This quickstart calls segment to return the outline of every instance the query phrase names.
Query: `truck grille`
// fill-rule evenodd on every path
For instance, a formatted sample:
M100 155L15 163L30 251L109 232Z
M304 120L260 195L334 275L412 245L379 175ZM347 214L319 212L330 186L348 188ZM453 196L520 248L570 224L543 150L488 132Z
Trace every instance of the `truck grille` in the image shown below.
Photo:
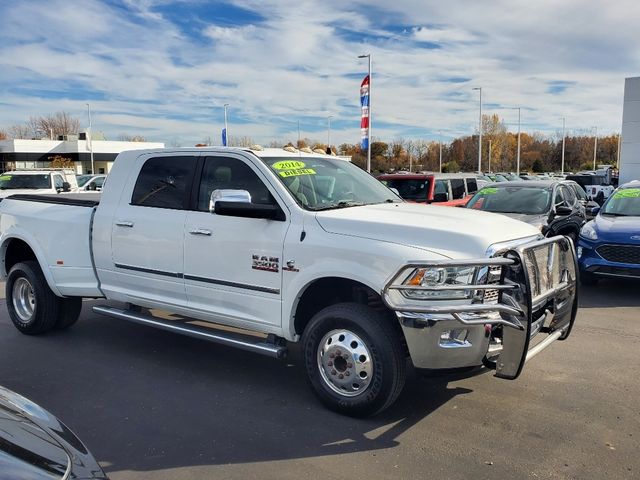
M502 267L498 266L493 266L488 268L487 284L500 284L501 279ZM486 303L497 303L499 299L499 289L492 289L484 291L483 302Z
M611 262L633 264L640 264L640 246L626 245L603 245L596 248L596 252L604 259Z
M534 299L544 295L558 286L566 280L566 275L568 272L571 278L575 278L574 264L572 256L572 248L565 248L558 242L554 242L525 250L524 260L528 276L530 280L532 292Z

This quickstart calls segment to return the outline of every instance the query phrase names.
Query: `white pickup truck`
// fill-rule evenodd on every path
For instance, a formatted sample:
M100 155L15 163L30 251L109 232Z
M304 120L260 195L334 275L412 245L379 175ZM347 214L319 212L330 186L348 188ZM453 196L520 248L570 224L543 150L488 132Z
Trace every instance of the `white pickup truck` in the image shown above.
M577 310L576 261L572 243L562 236L543 239L534 227L503 216L464 209L408 204L360 168L332 156L256 147L252 149L222 148L150 150L120 153L98 202L86 197L15 195L0 202L0 254L9 314L16 327L25 334L38 334L73 324L79 316L82 297L103 298L111 302L92 308L95 312L276 357L285 357L290 342L300 342L306 371L314 391L329 408L355 416L372 415L390 406L401 392L409 359L415 367L433 369L484 365L495 370L497 378L516 379L527 360L556 340L568 338Z
M8 196L16 194L55 194L77 190L78 187L75 174L73 170L61 169L45 169L41 170L18 170L5 172L0 175L0 198L5 198Z

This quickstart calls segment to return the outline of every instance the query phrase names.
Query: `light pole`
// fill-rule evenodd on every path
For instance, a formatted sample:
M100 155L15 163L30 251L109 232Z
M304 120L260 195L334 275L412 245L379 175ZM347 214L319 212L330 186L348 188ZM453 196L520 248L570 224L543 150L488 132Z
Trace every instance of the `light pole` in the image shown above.
M474 87L473 90L478 90L479 92L479 135L478 158L478 173L482 173L481 164L481 156L482 148L481 150L482 140L482 87Z
M596 170L596 166L597 148L597 126L595 126L594 129L595 129L594 142L594 148L593 165L593 169L594 171Z
M88 108L89 130L89 135L87 141L90 148L91 170L91 174L95 174L94 159L92 144L91 138L92 136L92 121L90 105L91 104L87 103L86 104Z
M224 109L224 130L225 128L224 145L222 146L227 146L229 142L228 126L227 121L227 107L230 105L227 103L223 105Z
M562 131L562 145L561 164L561 175L564 175L565 154L565 117L562 117L563 124Z
M488 168L490 174L491 172L491 158L492 146L492 142L493 141L489 140L489 144L488 159Z
M367 54L359 55L358 58L368 58L368 76L369 80L368 91L368 125L367 134L368 138L367 161L367 172L371 172L371 145L372 141L371 134L372 117L371 110L371 99L372 81L372 77L371 68L372 64L371 53Z
M521 142L520 137L521 139L521 107L515 107L518 111L518 123L517 144L517 158L516 162L517 172L517 176L521 175L520 174L520 158Z
M442 173L442 146L441 135L441 131L439 131L439 172Z
M331 121L332 115L329 115L327 118L328 125L327 130L327 137L328 139L327 144L327 148L330 149L331 141L330 143L331 127Z

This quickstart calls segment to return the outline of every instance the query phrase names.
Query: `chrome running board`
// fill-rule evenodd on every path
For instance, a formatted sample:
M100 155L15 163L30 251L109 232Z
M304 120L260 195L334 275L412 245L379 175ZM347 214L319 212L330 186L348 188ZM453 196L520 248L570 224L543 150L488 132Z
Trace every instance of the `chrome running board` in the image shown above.
M278 342L279 338L271 335L265 338L216 329L212 324L211 328L190 324L184 321L163 320L154 316L125 309L103 305L93 307L93 312L111 317L129 321L196 338L257 353L279 359L286 358L287 348Z

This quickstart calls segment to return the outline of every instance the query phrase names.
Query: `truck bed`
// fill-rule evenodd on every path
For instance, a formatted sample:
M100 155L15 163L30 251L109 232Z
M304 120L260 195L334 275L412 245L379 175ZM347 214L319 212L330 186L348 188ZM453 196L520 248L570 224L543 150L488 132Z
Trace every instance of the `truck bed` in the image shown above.
M0 229L3 243L6 237L23 240L32 247L40 265L47 266L43 270L50 286L58 295L96 297L101 295L92 257L91 236L92 225L95 209L99 203L99 195L91 194L43 194L39 195L17 194L6 198L0 204Z

